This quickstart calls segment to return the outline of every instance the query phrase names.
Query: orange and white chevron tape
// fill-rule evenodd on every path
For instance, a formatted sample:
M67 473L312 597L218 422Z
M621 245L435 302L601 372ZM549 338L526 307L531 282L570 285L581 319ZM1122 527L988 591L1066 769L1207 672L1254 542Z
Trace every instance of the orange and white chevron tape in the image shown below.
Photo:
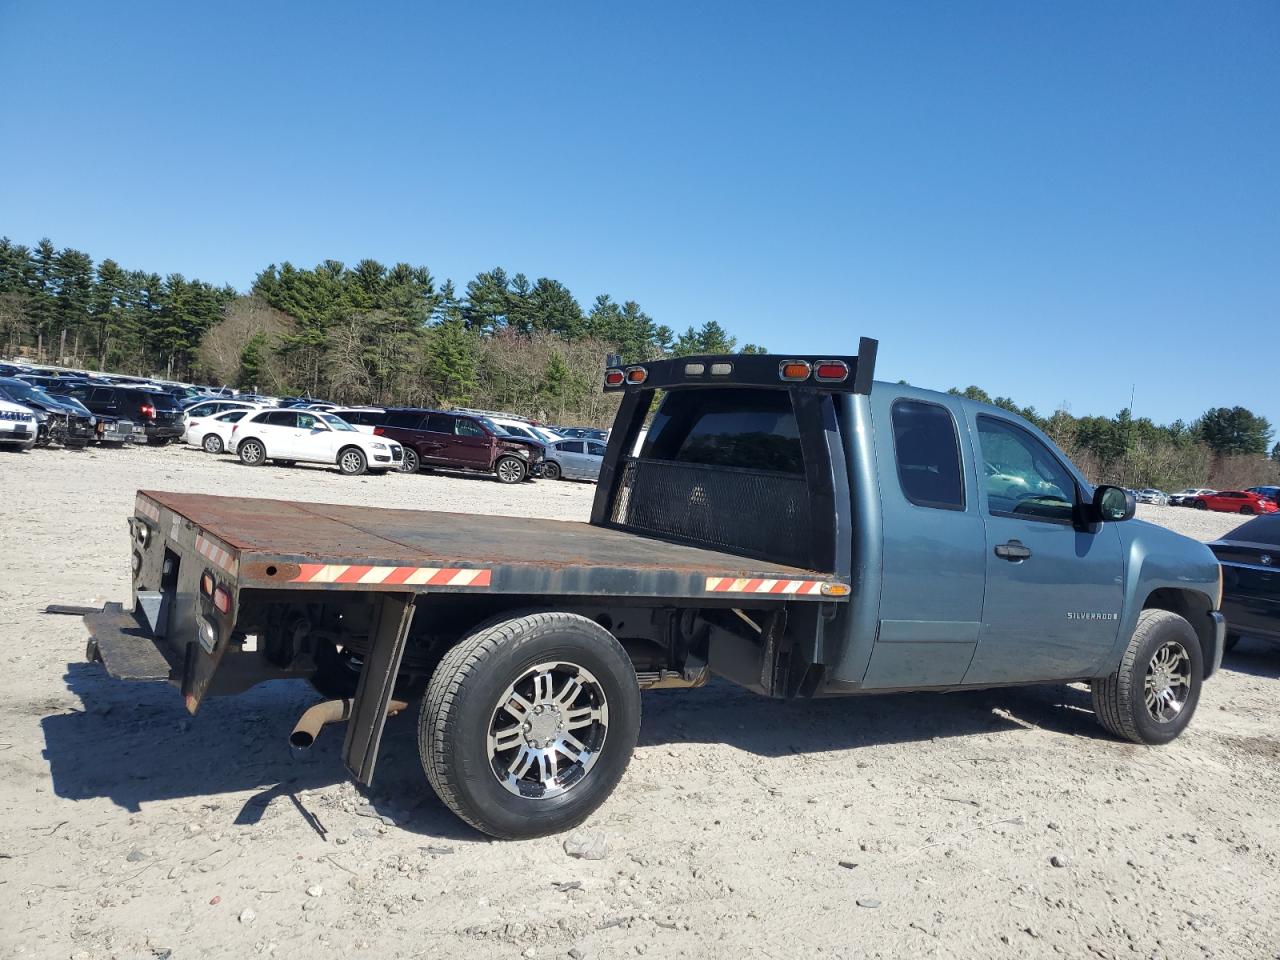
M420 585L483 588L491 585L492 571L487 569L325 564L301 564L299 572L290 582L294 583L335 584Z
M707 577L705 591L715 593L736 593L798 595L820 595L825 581L780 579L718 577Z

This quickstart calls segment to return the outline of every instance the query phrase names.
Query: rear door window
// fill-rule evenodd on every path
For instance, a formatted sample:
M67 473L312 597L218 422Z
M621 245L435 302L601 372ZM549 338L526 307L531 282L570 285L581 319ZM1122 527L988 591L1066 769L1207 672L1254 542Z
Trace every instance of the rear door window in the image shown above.
M427 416L424 429L428 432L450 434L454 433L453 426L453 417L446 414L438 414L434 413Z
M964 510L965 503L958 434L954 419L948 408L936 403L903 399L895 402L892 408L893 430L899 482L904 495L914 504L937 509Z
M562 452L577 454L583 453L584 449L583 441L578 440L573 441L565 441L557 445Z
M605 453L605 445L601 443L593 441L587 442L587 451L590 455L595 456L603 457Z
M385 414L385 425L389 427L412 430L423 429L424 414L414 411L393 411Z
M789 392L780 390L720 389L712 391L674 391L667 394L646 438L641 454L641 458L803 475L804 464L798 427Z

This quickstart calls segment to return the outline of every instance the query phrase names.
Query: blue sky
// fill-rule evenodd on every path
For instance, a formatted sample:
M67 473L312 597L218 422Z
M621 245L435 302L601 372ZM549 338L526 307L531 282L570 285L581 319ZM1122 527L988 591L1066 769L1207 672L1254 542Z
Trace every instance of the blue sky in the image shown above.
M710 319L775 351L853 351L860 333L881 338L881 376L938 388L973 383L1048 411L1067 401L1074 413L1115 413L1136 385L1136 415L1191 419L1211 405L1245 405L1280 423L1280 5L1272 2L790 4L706 3L70 3L0 0L0 233L29 244L43 236L133 266L246 287L267 262L375 259L423 264L460 284L490 266L563 280L586 306L600 292L638 300L653 317L678 329Z

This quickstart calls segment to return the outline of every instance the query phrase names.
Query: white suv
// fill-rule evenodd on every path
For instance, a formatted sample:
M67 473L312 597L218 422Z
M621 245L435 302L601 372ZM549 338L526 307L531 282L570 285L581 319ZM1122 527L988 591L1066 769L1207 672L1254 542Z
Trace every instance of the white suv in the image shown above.
M4 400L0 400L0 443L5 445L16 444L19 449L29 449L35 442L38 432L38 425L34 414L26 407Z
M231 434L232 448L245 465L257 466L268 460L284 465L300 462L335 464L343 474L354 475L400 469L404 448L386 438L361 433L339 417L320 412L295 409L267 409L249 412L234 427Z

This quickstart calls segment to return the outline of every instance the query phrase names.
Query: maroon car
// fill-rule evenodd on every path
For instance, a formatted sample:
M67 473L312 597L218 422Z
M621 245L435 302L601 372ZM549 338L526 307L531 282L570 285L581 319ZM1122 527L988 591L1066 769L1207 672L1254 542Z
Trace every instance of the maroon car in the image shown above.
M404 446L403 471L413 473L425 468L459 469L492 473L502 482L513 484L542 474L545 451L544 445L525 438L510 436L486 417L422 409L391 409L381 413L374 434L387 436Z

